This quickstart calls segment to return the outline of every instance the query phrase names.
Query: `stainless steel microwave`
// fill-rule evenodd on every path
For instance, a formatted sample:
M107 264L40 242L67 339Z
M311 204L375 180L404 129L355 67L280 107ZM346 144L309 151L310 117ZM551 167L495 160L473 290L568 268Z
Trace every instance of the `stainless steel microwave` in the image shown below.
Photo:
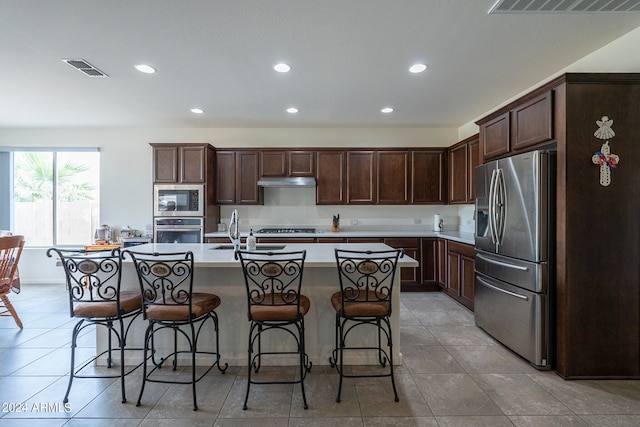
M163 216L204 216L204 185L172 185L156 184L154 187L154 216L158 217Z

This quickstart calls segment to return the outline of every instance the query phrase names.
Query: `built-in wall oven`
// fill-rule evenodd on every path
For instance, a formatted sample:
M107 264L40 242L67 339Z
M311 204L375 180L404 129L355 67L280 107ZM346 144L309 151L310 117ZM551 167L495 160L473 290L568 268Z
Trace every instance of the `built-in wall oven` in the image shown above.
M202 243L204 231L204 219L192 217L162 217L158 218L154 218L154 243Z
M180 217L191 216L200 217L204 217L204 185L186 185L156 184L154 187L154 217L167 217L165 216Z

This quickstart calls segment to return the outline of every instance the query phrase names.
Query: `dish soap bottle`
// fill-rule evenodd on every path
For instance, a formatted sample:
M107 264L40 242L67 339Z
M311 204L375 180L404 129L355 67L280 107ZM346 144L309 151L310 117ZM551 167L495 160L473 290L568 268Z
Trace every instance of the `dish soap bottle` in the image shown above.
M247 250L251 251L256 249L256 239L254 235L253 236L253 231L251 228L249 236L248 235L246 244L247 246Z

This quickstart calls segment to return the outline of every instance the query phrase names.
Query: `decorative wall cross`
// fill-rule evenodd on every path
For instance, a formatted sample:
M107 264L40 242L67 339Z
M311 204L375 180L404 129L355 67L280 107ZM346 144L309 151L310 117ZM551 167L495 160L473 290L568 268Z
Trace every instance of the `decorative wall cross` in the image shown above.
M600 167L600 184L603 186L608 186L611 182L611 170L616 168L619 161L619 155L611 154L608 139L612 138L616 135L611 127L614 121L607 116L603 116L601 120L597 120L596 123L599 128L594 132L594 136L599 139L607 140L601 147L600 151L595 152L592 158L592 162Z

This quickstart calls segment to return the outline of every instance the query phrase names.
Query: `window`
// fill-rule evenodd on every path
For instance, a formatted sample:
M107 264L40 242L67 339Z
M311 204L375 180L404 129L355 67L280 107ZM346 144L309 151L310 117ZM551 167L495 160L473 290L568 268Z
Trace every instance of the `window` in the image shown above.
M87 150L33 150L16 148L10 151L1 153L4 157L0 164L9 166L0 170L0 178L0 195L2 199L10 201L9 205L0 207L0 228L10 229L16 234L25 235L27 246L76 245L86 245L93 241L94 232L99 223L100 193L99 153L97 149Z

